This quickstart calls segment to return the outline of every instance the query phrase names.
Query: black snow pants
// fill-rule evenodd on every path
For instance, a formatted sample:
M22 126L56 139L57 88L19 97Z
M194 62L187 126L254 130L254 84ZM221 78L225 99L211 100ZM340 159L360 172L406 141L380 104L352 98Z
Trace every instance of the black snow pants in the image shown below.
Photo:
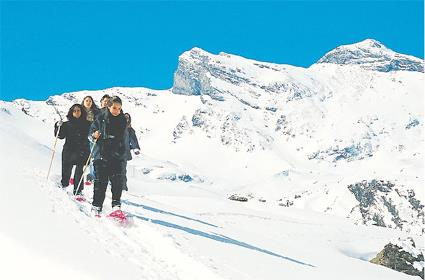
M74 174L74 189L73 193L76 194L78 189L78 193L79 195L82 191L84 187L84 180L81 180L81 183L79 188L78 188L78 184L80 181L83 171L84 164L83 163L75 164L75 162L70 161L68 156L64 153L62 153L62 177L61 181L62 187L67 187L69 184L70 176L71 178L72 169L74 165L76 166Z
M93 206L99 207L102 209L106 191L109 180L111 182L112 202L112 207L121 205L121 197L125 173L123 162L119 160L111 160L107 161L101 160L95 160L94 162L95 174L94 187Z

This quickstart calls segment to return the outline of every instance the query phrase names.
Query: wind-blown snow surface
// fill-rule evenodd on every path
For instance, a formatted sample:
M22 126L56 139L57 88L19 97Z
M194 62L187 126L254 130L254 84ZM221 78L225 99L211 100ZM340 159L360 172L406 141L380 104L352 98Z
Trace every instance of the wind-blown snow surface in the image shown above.
M2 152L8 159L1 162L3 199L0 208L3 215L0 231L2 273L8 279L118 279L313 279L412 279L412 277L368 262L392 239L412 235L419 249L423 251L423 138L423 73L403 71L385 73L367 70L352 65L316 64L308 69L258 62L227 54L214 56L197 48L181 56L173 91L159 91L142 88L114 88L101 91L86 91L53 96L45 102L21 100L0 103L0 134ZM63 116L72 103L81 101L85 95L92 95L97 103L104 93L120 95L124 101L124 110L130 113L142 148L142 156L135 156L128 166L129 192L123 193L123 209L133 217L134 227L120 228L106 220L87 217L67 194L55 187L59 183L62 141L58 144L50 180L45 180L54 141L52 125L59 118L54 107ZM245 203L231 201L226 198L235 192L251 198ZM87 187L84 191L90 202L93 188ZM110 194L105 201L105 210L110 211ZM196 75L199 84L191 85ZM199 95L190 89L201 89Z

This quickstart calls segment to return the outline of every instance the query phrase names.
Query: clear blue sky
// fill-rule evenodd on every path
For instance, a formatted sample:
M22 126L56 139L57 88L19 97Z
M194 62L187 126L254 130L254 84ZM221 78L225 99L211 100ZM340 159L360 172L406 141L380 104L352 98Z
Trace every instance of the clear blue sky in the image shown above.
M1 80L0 100L12 100L18 98L45 100L50 95L86 89L102 89L115 86L141 86L156 89L171 88L179 54L196 46L213 53L222 51L258 60L307 67L315 62L328 51L340 45L353 43L369 38L376 39L395 51L423 58L424 46L424 6L423 1L292 1L263 1L259 2L233 1L179 1L157 2L131 1L85 1L1 2Z

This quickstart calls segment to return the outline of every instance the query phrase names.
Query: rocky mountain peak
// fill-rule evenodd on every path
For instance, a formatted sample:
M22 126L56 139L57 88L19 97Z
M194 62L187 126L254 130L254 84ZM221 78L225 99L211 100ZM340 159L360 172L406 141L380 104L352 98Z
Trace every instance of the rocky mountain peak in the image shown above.
M326 63L344 65L358 65L365 69L383 72L398 71L409 71L424 72L424 63L421 59L411 56L398 53L388 48L379 41L372 39L366 39L366 40L350 45L342 45L327 53L316 63Z

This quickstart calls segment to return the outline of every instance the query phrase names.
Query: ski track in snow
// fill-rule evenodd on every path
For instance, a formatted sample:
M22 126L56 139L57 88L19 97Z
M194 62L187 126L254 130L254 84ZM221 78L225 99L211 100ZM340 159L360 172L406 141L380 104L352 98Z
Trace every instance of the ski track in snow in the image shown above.
M100 219L90 216L90 202L92 198L86 194L92 191L92 187L85 187L86 202L82 203L73 200L71 191L72 187L68 187L66 192L58 188L59 182L50 180L46 186L43 186L43 178L39 178L39 183L42 188L47 187L49 196L52 203L52 212L57 212L64 213L69 216L73 217L74 222L94 240L103 246L108 254L127 260L137 265L140 269L144 279L201 279L196 275L202 275L202 279L221 279L201 264L178 250L175 246L171 235L164 235L150 224L150 219L144 216L139 210L141 203L134 197L127 199L125 204L131 206L125 208L125 211L132 220L133 224L127 227L118 224L103 215ZM111 204L111 196L107 194L104 205ZM35 178L39 172L33 174ZM152 255L152 252L157 253Z

